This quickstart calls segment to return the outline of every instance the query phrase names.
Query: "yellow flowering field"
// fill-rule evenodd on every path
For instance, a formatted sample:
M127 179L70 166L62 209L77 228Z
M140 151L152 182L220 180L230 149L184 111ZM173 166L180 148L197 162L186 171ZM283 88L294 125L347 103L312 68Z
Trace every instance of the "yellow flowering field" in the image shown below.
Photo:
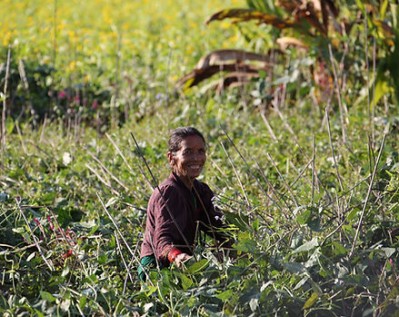
M89 0L85 1L71 0L2 0L0 8L0 45L5 53L7 47L11 47L13 56L53 65L61 72L68 74L80 73L87 80L91 79L90 69L98 67L106 71L118 67L125 67L132 58L139 64L148 65L162 71L171 70L170 79L176 79L185 69L189 69L202 54L216 48L231 47L237 45L238 37L233 29L227 29L223 23L206 26L204 22L211 14L223 8L243 6L246 1L238 0L204 0L200 1L172 0L155 1ZM6 54L2 53L1 60L5 60Z

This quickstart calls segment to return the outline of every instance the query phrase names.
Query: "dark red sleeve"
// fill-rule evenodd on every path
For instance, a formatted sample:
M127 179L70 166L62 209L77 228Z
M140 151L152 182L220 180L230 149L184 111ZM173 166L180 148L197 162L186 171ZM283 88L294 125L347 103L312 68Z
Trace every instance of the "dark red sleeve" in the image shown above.
M158 197L154 202L154 214L155 218L154 235L155 253L156 257L164 263L167 263L168 254L176 243L182 240L180 232L187 220L185 219L184 206L177 190L171 186L166 186L161 188Z

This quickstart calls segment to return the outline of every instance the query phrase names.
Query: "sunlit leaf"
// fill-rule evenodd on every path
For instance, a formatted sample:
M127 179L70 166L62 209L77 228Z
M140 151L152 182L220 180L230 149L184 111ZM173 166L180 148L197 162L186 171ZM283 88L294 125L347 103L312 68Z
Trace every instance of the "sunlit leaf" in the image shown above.
M343 256L347 254L349 250L346 249L342 244L337 241L333 241L332 244L332 249L335 256Z
M314 248L319 246L317 237L312 239L312 240L307 242L303 244L293 251L293 254L301 252L306 252L314 249Z
M308 309L314 306L314 305L317 301L319 297L318 293L314 292L308 299L305 303L303 307L303 309Z
M187 268L187 272L191 274L196 274L200 272L205 269L208 265L209 264L209 260L205 259L201 259L193 264Z
M235 249L239 251L252 253L256 251L257 247L257 245L256 241L252 238L248 232L243 232L239 234L238 242L235 245Z
M236 22L241 22L246 21L255 20L261 23L264 23L272 25L277 28L281 29L291 27L296 23L290 20L284 20L276 16L264 13L256 10L248 9L235 8L233 9L228 9L222 10L212 15L206 22L208 24L214 21L228 19L228 18L232 19Z
M300 212L296 218L296 220L300 225L304 225L307 224L311 217L311 213L312 213L311 209L305 209L304 211Z
M288 263L284 263L283 265L287 271L291 272L292 273L299 274L307 272L306 268L303 264L295 262L290 262Z
M257 298L251 298L249 304L252 311L254 312L258 309L259 305L259 299Z
M50 302L55 302L56 300L56 299L53 295L48 292L44 291L40 291L40 294L42 299L47 301Z
M184 290L188 290L193 284L193 281L187 276L183 273L182 273L178 275L180 276L179 277L181 281L181 284Z
M396 252L396 249L394 248L384 247L380 249L383 251L384 251L386 257L389 258Z
M227 301L227 300L231 299L232 295L233 295L233 291L230 289L227 290L222 292L214 296L217 298L223 301Z
M383 78L378 78L374 89L374 96L371 102L371 107L375 107L382 97L386 95L392 91L392 89L387 81Z

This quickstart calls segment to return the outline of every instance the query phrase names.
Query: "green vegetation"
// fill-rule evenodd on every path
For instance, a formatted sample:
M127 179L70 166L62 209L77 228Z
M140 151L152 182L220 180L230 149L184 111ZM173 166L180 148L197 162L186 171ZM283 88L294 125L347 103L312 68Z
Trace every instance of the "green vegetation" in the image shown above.
M157 6L148 2L98 1L6 1L0 11L6 18L1 25L2 61L0 85L5 132L1 137L0 212L0 312L5 316L33 315L42 316L55 315L236 316L394 316L398 314L399 157L398 152L399 118L396 58L398 35L394 32L398 15L394 1L337 1L341 18L357 18L349 34L329 33L332 39L316 32L314 25L305 25L316 35L307 37L308 52L292 47L274 59L272 72L262 71L243 86L223 88L216 95L204 82L183 95L175 94L174 85L205 53L220 49L241 49L258 53L272 52L281 36L299 38L298 29L280 29L268 24L216 22L206 26L202 23L220 9L246 7L243 2L187 1L163 1ZM208 163L203 178L214 190L235 236L236 257L225 256L219 262L211 247L199 246L193 259L181 271L175 267L152 273L148 284L140 284L136 273L146 205L154 182L141 156L141 150L156 180L162 180L168 173L165 152L169 129L184 125L192 125L203 131L209 141ZM272 1L248 1L248 7L260 10L274 9L284 20L288 15ZM25 89L18 68L21 59L30 85ZM379 33L377 19L384 22L387 33ZM327 55L319 56L318 45L325 45ZM7 68L7 53L10 48L12 60ZM317 81L314 74L323 75L326 81ZM91 108L77 101L86 98ZM136 147L131 134L138 140L140 151ZM98 108L91 107L97 98Z

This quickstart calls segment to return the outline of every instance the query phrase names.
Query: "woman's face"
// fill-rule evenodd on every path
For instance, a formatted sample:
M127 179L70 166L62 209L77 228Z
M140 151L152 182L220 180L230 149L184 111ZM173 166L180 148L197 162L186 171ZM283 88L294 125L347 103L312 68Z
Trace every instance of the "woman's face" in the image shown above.
M199 176L202 170L206 160L206 151L204 142L201 137L195 135L184 138L180 144L180 149L176 152L172 153L168 152L168 157L170 165L175 173L181 178L185 181L192 180Z

